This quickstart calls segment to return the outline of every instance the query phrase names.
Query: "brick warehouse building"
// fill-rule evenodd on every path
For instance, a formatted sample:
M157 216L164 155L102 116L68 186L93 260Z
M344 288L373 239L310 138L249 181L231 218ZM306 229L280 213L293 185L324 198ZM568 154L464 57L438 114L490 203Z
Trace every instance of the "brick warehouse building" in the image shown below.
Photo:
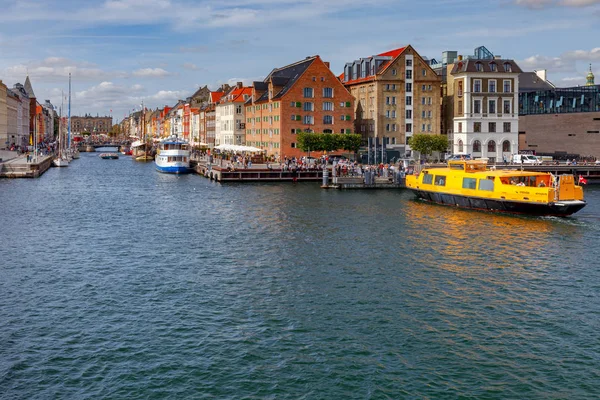
M112 125L112 117L108 116L100 117L99 116L95 117L86 114L85 116L71 116L71 128L73 133L80 134L84 132L88 132L94 134L107 134L111 131Z
M346 63L341 79L356 100L356 117L355 130L365 139L369 137L386 138L387 147L399 150L401 154L412 156L407 140L415 133L423 133L440 134L441 100L440 89L441 79L430 66L409 44L403 47L373 56Z
M304 131L319 133L353 133L354 98L329 68L329 63L325 62L317 55L274 70L261 82L254 82L251 98L246 102L246 144L267 150L267 155L278 157L299 157L306 154L297 148L297 133Z

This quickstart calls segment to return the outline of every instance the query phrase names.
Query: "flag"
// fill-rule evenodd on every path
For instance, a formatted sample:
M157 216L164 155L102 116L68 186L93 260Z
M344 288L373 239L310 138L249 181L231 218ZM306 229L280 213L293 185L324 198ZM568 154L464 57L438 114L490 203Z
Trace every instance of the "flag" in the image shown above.
M587 184L587 180L581 175L579 175L579 178L578 183L581 184L585 184L583 185Z

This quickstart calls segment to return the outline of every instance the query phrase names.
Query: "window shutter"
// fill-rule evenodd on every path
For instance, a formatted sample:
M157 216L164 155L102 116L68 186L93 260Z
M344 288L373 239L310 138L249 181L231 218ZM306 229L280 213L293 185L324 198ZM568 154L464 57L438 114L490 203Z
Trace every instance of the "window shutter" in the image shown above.
M296 106L297 108L301 108L302 105L301 102L296 102Z
M296 116L296 121L301 121L301 116L299 115Z
M350 107L351 106L351 102L346 102L346 107Z

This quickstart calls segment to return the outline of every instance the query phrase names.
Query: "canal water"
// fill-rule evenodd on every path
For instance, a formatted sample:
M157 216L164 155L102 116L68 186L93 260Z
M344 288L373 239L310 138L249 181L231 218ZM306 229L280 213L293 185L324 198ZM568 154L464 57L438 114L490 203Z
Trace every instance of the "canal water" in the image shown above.
M37 180L0 180L0 399L99 398L154 399L414 399L599 398L600 379L600 188L585 187L588 206L572 218L530 218L461 210L418 202L407 191L324 191L317 183L247 184L216 184L196 175L175 176L156 173L153 164L134 163L129 157L103 161L95 154L84 154L67 168L50 170Z

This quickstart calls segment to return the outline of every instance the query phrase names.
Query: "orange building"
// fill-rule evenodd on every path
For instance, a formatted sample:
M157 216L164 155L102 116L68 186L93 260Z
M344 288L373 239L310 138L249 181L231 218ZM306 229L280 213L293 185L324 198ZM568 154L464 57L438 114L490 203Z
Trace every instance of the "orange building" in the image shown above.
M261 82L254 82L252 96L246 103L246 144L267 150L267 155L277 157L299 157L305 155L297 146L297 134L301 132L330 133L344 134L352 133L354 121L354 98L329 68L329 63L325 62L317 55L274 70Z

